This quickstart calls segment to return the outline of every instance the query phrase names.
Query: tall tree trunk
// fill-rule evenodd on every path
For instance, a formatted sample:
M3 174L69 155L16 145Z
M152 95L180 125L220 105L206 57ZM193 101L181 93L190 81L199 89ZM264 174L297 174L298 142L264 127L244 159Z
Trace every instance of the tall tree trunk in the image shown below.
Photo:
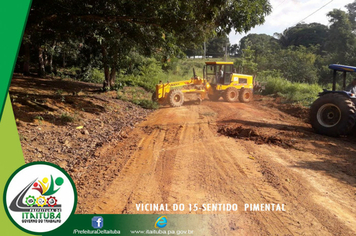
M116 76L116 67L112 67L111 69L110 78L110 85L109 83L110 88L113 88L115 84Z
M24 75L29 75L30 73L30 47L29 43L25 43L24 48L24 56L23 67L23 71L22 71Z
M49 58L49 72L52 73L53 71L53 54L51 54Z
M111 68L110 81L110 85L109 83L110 88L113 88L115 84L116 76L116 68L118 57L116 50L114 50L113 60L112 61Z
M102 49L103 61L104 73L105 79L103 83L103 89L106 90L110 88L110 79L109 68L107 60L107 50L104 44L103 46L102 44L101 49Z
M46 48L43 52L44 56L44 60L45 68L47 67L48 69L49 63L48 56L48 52Z
M38 49L39 66L39 76L41 77L45 76L45 67L43 53L43 48L40 46Z
M54 40L52 45L52 49L50 54L49 63L49 72L52 73L53 71L53 56L56 45L56 41Z

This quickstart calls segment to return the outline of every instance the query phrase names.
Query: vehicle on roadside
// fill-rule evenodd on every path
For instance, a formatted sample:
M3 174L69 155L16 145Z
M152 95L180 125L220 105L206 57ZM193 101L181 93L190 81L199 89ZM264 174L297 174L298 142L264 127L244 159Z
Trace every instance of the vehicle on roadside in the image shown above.
M168 104L173 107L179 107L186 101L196 101L199 105L207 96L210 100L217 101L222 96L226 102L234 102L238 101L246 103L252 101L253 93L253 77L254 76L234 73L233 62L206 62L203 71L203 78L197 77L194 68L193 71L193 77L189 80L163 83L161 82L156 85L156 90L152 96L152 100L156 101L161 104Z
M333 70L333 86L332 90L328 90L324 89L323 92L319 93L319 98L311 105L310 112L310 122L313 128L317 133L326 135L331 136L336 136L345 135L349 134L352 130L355 124L356 120L356 108L355 106L356 98L355 94L354 94L349 91L344 91L346 86L346 74L349 72L356 72L356 67L334 64L332 64L328 67ZM343 76L343 90L339 91L336 91L336 78L338 72L342 72Z

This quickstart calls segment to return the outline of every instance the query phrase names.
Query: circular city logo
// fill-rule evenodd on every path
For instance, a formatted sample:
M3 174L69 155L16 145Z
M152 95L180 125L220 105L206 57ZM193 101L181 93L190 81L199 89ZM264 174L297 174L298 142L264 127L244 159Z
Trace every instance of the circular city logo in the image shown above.
M68 174L61 168L51 163L43 162L34 162L25 165L16 170L9 179L6 184L3 197L4 201L4 207L9 218L17 227L24 231L29 233L40 234L51 231L61 226L75 211L77 200L77 196L76 189L72 180Z

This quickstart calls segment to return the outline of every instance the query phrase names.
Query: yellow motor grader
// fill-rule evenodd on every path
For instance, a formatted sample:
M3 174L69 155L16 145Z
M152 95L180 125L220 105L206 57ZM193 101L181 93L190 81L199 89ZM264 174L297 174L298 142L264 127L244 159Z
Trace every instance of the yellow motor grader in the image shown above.
M156 85L156 89L151 98L161 104L165 104L169 103L170 106L175 107L181 106L185 101L194 100L199 103L208 96L210 100L217 101L222 96L226 102L234 102L238 100L241 102L249 102L252 100L253 88L253 77L254 76L234 73L233 62L206 62L203 71L203 78L197 77L194 68L193 71L194 76L190 80L174 82L160 83Z

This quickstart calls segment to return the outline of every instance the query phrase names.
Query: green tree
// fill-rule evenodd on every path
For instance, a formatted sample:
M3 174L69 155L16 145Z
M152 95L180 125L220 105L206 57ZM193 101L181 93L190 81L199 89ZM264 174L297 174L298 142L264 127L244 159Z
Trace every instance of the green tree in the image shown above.
M229 39L226 34L223 36L218 36L211 39L207 44L207 50L206 54L207 56L211 56L216 58L221 57L223 57L225 53L225 47L229 47Z
M356 28L356 1L353 1L355 2L346 5L345 7L347 8L348 12L349 19L352 26L352 28L355 32Z
M326 46L327 52L333 55L334 63L339 63L346 64L351 63L355 61L356 38L352 31L352 25L350 21L349 17L346 12L341 10L335 9L327 14L329 18L330 26L330 31L328 40Z
M113 84L116 73L123 65L124 58L134 49L143 55L151 55L158 52L163 52L167 55L177 54L180 50L178 45L184 48L201 44L208 38L215 34L222 35L227 34L233 29L237 32L243 32L258 24L262 24L266 15L272 10L268 0L244 1L233 0L229 1L216 0L210 1L201 0L181 1L176 0L172 1L158 0L153 2L147 0L137 1L115 0L108 0L104 3L94 0L81 1L77 0L57 0L51 1L33 0L25 35L30 39L30 43L37 49L40 61L43 54L43 44L53 41L62 42L68 42L68 39L84 41L94 48L101 47L101 56L93 58L101 58L105 73L105 84L108 88Z
M238 72L241 73L247 74L251 74L255 75L257 71L257 67L258 65L255 61L255 51L251 49L250 45L249 47L248 45L246 49L243 49L242 57L239 58L235 60L235 67L238 68Z
M287 49L280 50L270 58L270 64L269 68L281 71L282 75L288 80L293 82L297 82L316 83L318 80L317 73L317 69L314 65L318 56L314 52L318 49L314 48L307 48L303 46L296 47L292 46Z
M282 34L278 35L280 42L284 47L293 46L302 46L306 47L320 45L322 50L328 37L328 27L324 25L318 23L304 24L306 23L301 23L294 26L286 29Z
M274 53L280 49L280 47L277 40L273 37L265 34L249 34L241 39L240 42L239 51L239 55L243 55L243 50L247 49L249 46L254 52L254 59L256 63L262 66L264 63L265 58ZM267 69L265 68L259 68L262 69Z

